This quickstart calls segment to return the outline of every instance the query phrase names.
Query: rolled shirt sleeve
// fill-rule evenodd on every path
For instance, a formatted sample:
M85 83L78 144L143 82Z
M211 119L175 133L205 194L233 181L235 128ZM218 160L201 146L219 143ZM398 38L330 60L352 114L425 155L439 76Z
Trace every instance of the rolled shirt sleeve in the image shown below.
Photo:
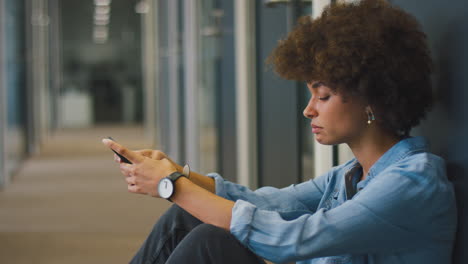
M207 175L215 180L215 186L217 195L232 201L236 201L240 200L247 201L260 209L276 211L315 211L323 195L323 191L325 187L327 174L315 179L299 184L294 184L284 188L264 187L253 191L246 187L223 179L219 174L211 173Z

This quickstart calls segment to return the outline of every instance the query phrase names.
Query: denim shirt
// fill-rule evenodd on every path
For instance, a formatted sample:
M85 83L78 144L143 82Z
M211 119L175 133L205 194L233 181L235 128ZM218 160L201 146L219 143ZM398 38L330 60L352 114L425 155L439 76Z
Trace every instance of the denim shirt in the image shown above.
M426 140L421 137L403 139L391 148L371 167L365 180L359 182L362 171L360 164L354 159L340 166L332 168L329 172L310 181L280 189L266 186L255 191L225 180L217 174L209 174L215 179L217 195L236 202L232 211L231 233L242 243L258 255L268 260L278 263L294 261L301 264L397 264L401 263L422 264L442 264L451 263L451 256L456 227L456 210L453 186L447 179L444 160L436 155L429 153Z

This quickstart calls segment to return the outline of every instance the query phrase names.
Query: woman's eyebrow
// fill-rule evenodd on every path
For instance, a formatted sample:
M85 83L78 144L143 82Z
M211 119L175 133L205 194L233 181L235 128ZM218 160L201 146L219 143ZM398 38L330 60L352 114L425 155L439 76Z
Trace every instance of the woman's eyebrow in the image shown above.
M323 85L323 82L317 81L319 82L313 82L311 86L313 87L311 88L317 88Z

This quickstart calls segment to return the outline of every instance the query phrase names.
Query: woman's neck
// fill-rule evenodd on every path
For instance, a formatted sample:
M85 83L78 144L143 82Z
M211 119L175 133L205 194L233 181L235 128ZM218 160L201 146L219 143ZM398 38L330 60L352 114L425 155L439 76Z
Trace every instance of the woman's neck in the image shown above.
M362 181L366 178L368 173L370 169L377 160L395 144L400 141L400 138L392 134L386 133L381 130L374 129L369 131L363 136L353 142L348 143L348 145L351 149L354 155L361 165L363 170L363 174Z

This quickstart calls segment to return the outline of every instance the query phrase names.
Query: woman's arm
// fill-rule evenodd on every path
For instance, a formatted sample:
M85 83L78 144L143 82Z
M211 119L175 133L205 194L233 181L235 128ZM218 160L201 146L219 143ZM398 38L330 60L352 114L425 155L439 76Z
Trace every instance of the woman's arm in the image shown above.
M451 246L456 229L456 210L451 183L441 182L437 174L445 174L442 170L437 171L432 167L435 161L410 166L406 163L388 170L377 176L363 189L351 199L332 209L320 209L314 213L307 213L295 218L285 218L282 212L262 210L253 205L243 201L238 201L233 208L230 232L259 256L278 262L294 261L325 256L337 256L347 254L403 254L424 250L437 256L437 249ZM333 199L333 195L326 198Z
M175 193L170 199L175 203L198 219L205 223L211 224L229 231L232 215L232 209L234 205L234 202L228 200L214 194L215 193L210 192L184 177L180 177L176 182L175 187Z
M189 177L192 182L208 191L231 201L244 200L256 205L258 208L272 210L306 210L315 211L323 193L325 183L324 181L325 177L318 177L312 181L306 182L299 185L292 185L288 187L280 189L270 187L266 187L253 191L243 186L225 180L217 174L213 174L207 176L191 171ZM164 152L158 150L145 149L132 151L145 157L155 160L160 160L167 159L175 167L178 172L183 173L183 168L168 157ZM121 163L118 156L114 154L114 158L117 163ZM294 204L294 209L290 206Z
M214 194L216 192L215 187L215 180L212 178L198 173L193 171L190 171L189 175L188 175L191 182Z
M191 180L181 176L175 183L175 191L171 200L203 222L217 226L224 229L229 230L234 202L225 199L214 194L214 179L192 172L190 174ZM118 152L132 162L132 164L120 163L121 172L126 176L127 187L129 192L150 195L154 197L159 197L157 187L160 180L174 172L180 170L175 163L167 159L157 160L132 151L113 141L104 139L103 143L110 148Z
M254 192L245 187L229 183L219 183L221 193L227 194L226 199L213 193L214 189L214 180L206 176L203 176L196 173L190 174L193 182L183 177L179 178L176 182L175 189L175 195L170 199L203 222L210 224L229 230L231 225L232 213L235 200L244 200L257 204L259 208L276 211L304 211L313 212L322 194L321 190L314 187L317 185L311 182L282 189L271 188L262 188ZM149 158L129 150L119 144L109 140L103 140L105 145L121 154L131 161L133 164L120 163L121 172L126 176L125 179L128 185L128 191L133 193L146 194L150 195L154 197L159 197L157 190L158 183L163 178L178 170L172 161L165 159L160 160ZM297 197L307 195L306 200L299 201Z

